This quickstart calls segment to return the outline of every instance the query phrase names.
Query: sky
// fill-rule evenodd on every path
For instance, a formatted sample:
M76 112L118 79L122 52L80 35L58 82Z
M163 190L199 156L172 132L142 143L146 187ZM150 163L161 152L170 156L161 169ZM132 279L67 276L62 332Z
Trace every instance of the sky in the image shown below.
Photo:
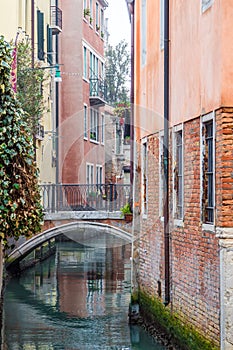
M130 24L128 12L125 0L108 0L109 7L105 10L105 18L109 18L108 23L108 28L110 35L109 39L109 43L114 46L116 46L120 41L124 39L129 43L130 43Z

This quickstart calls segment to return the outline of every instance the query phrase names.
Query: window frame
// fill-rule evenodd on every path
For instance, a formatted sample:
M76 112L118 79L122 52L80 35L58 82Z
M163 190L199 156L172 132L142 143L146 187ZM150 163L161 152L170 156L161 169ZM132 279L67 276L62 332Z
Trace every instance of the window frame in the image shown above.
M90 142L99 143L99 112L98 110L94 108L90 108Z
M173 127L173 212L174 224L178 226L183 224L184 214L184 141L183 124L181 124ZM178 143L179 139L178 138L181 134L181 143ZM181 197L181 203L179 202ZM180 154L179 149L181 152Z
M104 145L105 143L105 114L103 113L101 113L101 144Z
M142 218L146 219L148 214L148 142L147 138L143 138L142 140L141 159L141 204L142 214Z
M163 50L164 48L164 21L165 7L164 0L160 0L160 49Z
M201 0L201 10L203 14L205 11L206 11L213 5L214 1L215 0Z
M141 64L143 68L146 64L147 56L147 0L142 0L141 7L141 11L142 15L141 20Z
M92 163L87 162L86 165L86 184L88 185L92 185L90 186L94 185L94 164Z
M84 44L83 46L83 78L84 80L88 80L88 62L87 58L88 54L88 50L86 46Z
M84 104L84 140L87 140L88 138L88 108L87 104Z
M200 200L201 214L202 230L208 230L213 231L215 227L215 196L216 192L215 187L215 177L216 173L215 164L215 134L216 136L215 127L215 115L214 111L208 114L207 114L201 118L200 128L201 150L201 182L200 180L201 188L201 196ZM212 211L212 217L213 217L212 221L205 220L206 210L206 206L205 204L207 200L209 205L209 198L208 200L209 195L210 185L207 180L207 192L205 191L206 183L205 185L206 177L205 173L210 173L206 175L209 175L208 180L212 174L211 194L212 204ZM212 123L212 133L211 137L212 141L211 147L207 141L210 139L206 136L206 126ZM209 156L205 162L206 149L207 146L209 152L209 145L212 151L212 163ZM206 163L208 168L211 162L212 172L208 171L209 169L205 170Z

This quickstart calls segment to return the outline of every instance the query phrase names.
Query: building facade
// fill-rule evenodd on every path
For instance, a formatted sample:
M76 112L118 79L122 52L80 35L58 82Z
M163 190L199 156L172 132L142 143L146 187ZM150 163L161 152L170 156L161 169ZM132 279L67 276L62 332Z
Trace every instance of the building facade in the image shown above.
M60 112L59 127L59 183L66 183L86 184L90 185L104 183L105 165L105 149L104 145L105 133L105 122L104 109L105 101L104 97L105 91L104 78L104 10L108 6L107 1L103 0L94 1L90 0L83 1L79 0L74 0L67 2L61 2L61 8L63 15L63 32L59 42L62 83L59 87L59 93L60 99L59 108Z
M233 102L232 93L233 55L231 17L233 9L230 3L217 0L204 1L154 0L127 1L131 10L131 15L134 33L134 130L135 134L134 183L134 250L135 272L134 287L151 297L155 296L177 315L180 320L195 329L204 337L223 349L233 349L232 324L233 304L233 286L232 282L233 268L233 222L232 218L233 196L232 168L233 164Z
M29 42L31 47L31 69L43 69L46 73L46 77L41 88L41 92L43 96L44 109L39 117L38 124L38 129L35 135L35 141L36 159L40 173L39 177L40 183L54 183L56 180L56 136L56 114L55 77L55 69L56 57L55 48L56 36L61 32L62 22L61 14L55 0L48 1L44 0L30 1L28 0L7 1L1 4L0 27L0 34L4 36L7 41L15 45L17 53L17 45L21 42Z

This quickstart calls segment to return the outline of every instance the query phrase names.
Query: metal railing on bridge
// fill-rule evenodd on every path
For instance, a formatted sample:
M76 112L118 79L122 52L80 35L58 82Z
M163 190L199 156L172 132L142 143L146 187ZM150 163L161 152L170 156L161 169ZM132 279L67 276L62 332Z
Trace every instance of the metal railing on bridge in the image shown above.
M119 211L121 207L130 201L131 195L131 185L113 184L98 184L94 185L80 184L41 184L41 192L42 204L45 212L52 213L62 211L93 211L97 210L104 211Z

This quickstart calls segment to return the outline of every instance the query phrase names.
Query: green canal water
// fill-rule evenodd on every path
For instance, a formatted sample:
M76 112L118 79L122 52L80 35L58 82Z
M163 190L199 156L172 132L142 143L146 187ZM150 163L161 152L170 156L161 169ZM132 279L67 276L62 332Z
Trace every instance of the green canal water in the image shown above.
M54 254L44 261L31 268L26 270L18 277L11 278L5 287L3 307L2 342L1 350L7 350L99 350L161 350L165 348L155 342L143 329L136 326L128 326L128 308L130 300L130 291L131 269L130 261L131 249L130 245L119 239L104 238L94 243L86 239L85 244L71 240L56 242Z

